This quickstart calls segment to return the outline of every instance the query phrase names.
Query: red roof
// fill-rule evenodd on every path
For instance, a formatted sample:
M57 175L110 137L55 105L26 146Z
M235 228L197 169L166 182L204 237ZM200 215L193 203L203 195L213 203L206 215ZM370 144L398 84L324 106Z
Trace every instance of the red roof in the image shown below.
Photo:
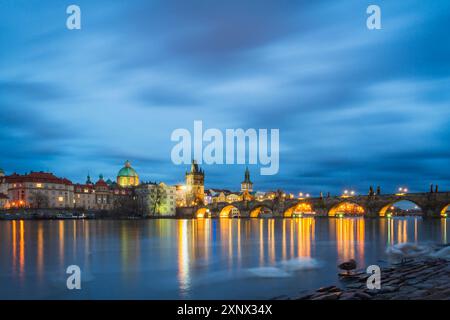
M41 172L31 172L30 174L20 175L15 173L9 176L6 176L6 183L24 183L28 182L39 183L50 183L57 184L72 185L71 181L65 178L59 178L51 173Z
M95 184L96 187L99 186L103 187L107 187L108 189L108 185L103 179L99 179Z
M76 184L74 185L75 189L75 192L83 192L83 194L85 189L86 191L86 189L90 192L92 192L94 188L95 187L91 184Z

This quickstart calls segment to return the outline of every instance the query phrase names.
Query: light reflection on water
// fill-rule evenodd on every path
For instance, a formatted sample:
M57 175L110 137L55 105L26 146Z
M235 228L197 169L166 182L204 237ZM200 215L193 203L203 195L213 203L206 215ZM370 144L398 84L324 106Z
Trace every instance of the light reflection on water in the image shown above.
M28 298L49 299L206 299L222 298L227 299L265 299L283 294L294 295L302 291L337 282L337 263L353 258L361 268L370 264L379 264L386 260L385 251L387 246L402 242L427 243L447 243L447 219L425 220L418 218L369 219L357 218L329 219L302 218L296 219L226 219L118 221L0 221L0 299ZM65 270L71 264L78 264L82 270L82 291L68 291L65 286L66 275ZM282 268L283 263L302 263L307 260L320 262L321 267L298 271L286 273Z

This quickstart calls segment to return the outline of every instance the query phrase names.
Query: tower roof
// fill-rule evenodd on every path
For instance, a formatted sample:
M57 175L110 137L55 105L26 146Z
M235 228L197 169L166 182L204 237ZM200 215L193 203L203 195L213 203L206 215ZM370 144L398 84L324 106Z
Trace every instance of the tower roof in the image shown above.
M191 167L191 169L189 173L196 173L203 174L204 172L198 165L196 160L192 160Z
M93 184L91 180L90 174L88 172L86 183L86 185L92 185Z
M103 174L101 174L99 176L99 180L95 183L95 187L96 186L108 187L107 183L104 180Z
M243 182L244 183L251 183L250 178L250 173L248 168L247 166L245 173L245 178Z

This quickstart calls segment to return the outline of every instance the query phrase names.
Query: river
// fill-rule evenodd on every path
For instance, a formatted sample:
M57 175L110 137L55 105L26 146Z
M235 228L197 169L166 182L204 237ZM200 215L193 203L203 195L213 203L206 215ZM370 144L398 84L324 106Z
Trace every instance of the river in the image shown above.
M351 258L355 259L361 268L373 264L385 265L387 260L385 252L387 246L404 242L410 242L422 244L446 243L449 226L446 219L423 220L419 217L388 219L336 218L267 219L127 220L0 221L0 299L268 299L282 295L297 296L309 290L323 286L338 283L337 264ZM78 265L81 270L81 290L68 290L66 268L71 265Z

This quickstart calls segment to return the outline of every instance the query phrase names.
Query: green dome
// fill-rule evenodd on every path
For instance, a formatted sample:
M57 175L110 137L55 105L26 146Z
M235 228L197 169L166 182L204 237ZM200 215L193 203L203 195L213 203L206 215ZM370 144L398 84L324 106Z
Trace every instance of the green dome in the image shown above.
M120 177L138 177L138 175L136 171L131 167L131 165L129 161L126 161L125 166L119 171L117 176Z

